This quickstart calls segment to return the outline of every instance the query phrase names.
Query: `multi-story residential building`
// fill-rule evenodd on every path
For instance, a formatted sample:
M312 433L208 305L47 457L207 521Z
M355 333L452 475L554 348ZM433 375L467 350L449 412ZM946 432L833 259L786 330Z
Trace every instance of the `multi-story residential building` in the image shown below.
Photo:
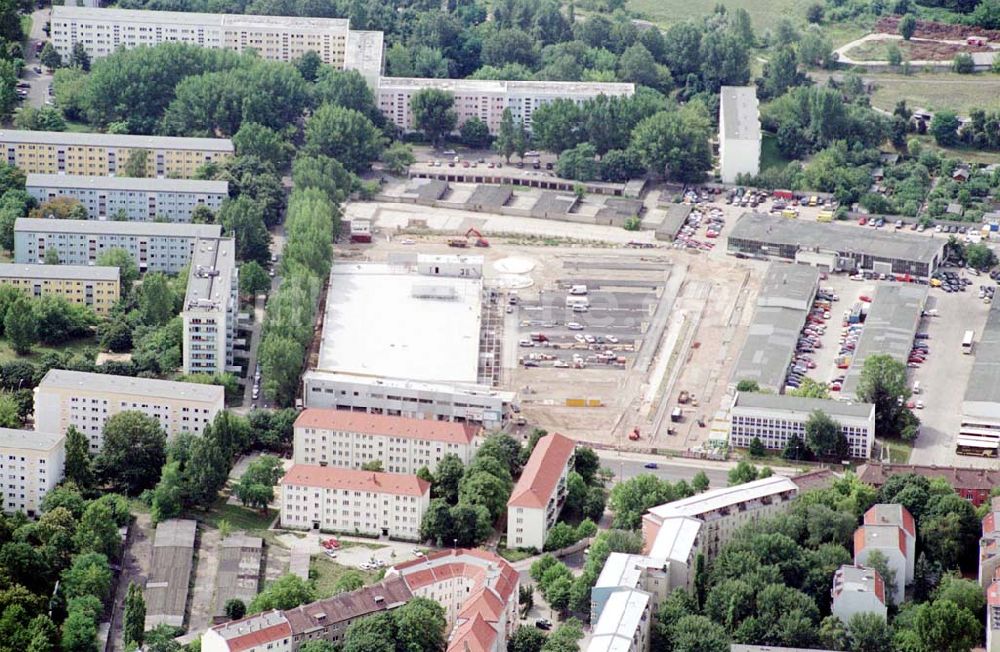
M887 607L884 581L876 570L860 566L842 565L834 574L831 592L832 604L830 612L848 626L851 618L858 613L873 613L880 616L883 620L887 618Z
M40 428L36 430L23 430L0 428L0 493L3 497L3 512L10 513L20 511L32 517L39 513L43 498L63 477L65 459L64 436L56 432Z
M201 636L201 649L205 652L293 652L293 647L291 626L283 613L277 609L259 613L243 619L223 623L210 628Z
M121 173L132 156L145 156L145 172L148 177L166 176L191 178L202 165L211 162L221 162L232 157L234 153L232 141L228 139L126 135L95 133L0 130L0 144L7 163L18 167L26 173L83 175L90 176L116 175Z
M131 255L140 272L178 273L190 263L197 238L220 238L221 225L142 222L105 222L77 220L18 218L15 223L15 263L43 263L48 250L56 250L61 264L82 265L94 265L103 253L114 248L124 249Z
M89 439L92 453L99 451L103 442L103 428L108 418L124 411L138 411L156 418L169 438L180 433L199 434L224 408L224 388L220 386L54 369L50 369L34 391L35 423L37 431L64 433L69 426L74 426Z
M1000 578L997 578L990 586L986 593L987 605L986 642L985 652L1000 652Z
M958 495L969 501L977 507L989 500L992 488L1000 485L1000 471L993 469L930 465L895 464L878 462L870 462L858 468L858 476L861 481L879 490L892 475L913 473L929 479L940 478L947 482Z
M646 592L634 589L622 589L611 594L599 619L593 627L587 652L645 652L649 649L651 623L653 616L650 595Z
M978 580L981 587L985 590L989 588L1000 567L1000 496L992 498L989 512L983 518L981 524L982 532L979 544L979 561Z
M73 303L90 307L99 315L107 315L112 307L120 299L120 272L118 267L74 265L15 264L0 264L0 284L10 285L23 290L31 296L58 295Z
M871 553L877 550L885 556L888 568L893 571L894 582L886 580L889 596L897 605L901 602L904 594L905 586L913 581L915 549L915 532L913 518L905 508L899 505L878 504L874 506L866 512L863 525L854 532L854 564L868 566Z
M434 88L450 92L454 97L454 109L457 115L456 130L473 117L487 124L491 133L497 133L505 109L510 109L513 119L522 123L530 132L533 110L556 99L568 99L578 103L601 96L632 96L635 90L634 83L569 82L549 81L507 81L450 79L401 78L380 77L377 100L379 108L390 122L403 131L411 131L415 129L410 103L411 98L417 91L427 88Z
M446 652L505 652L507 640L519 625L518 608L519 574L507 561L492 553L482 550L456 549L437 552L394 566L386 574L387 579L401 576L414 596L432 599L444 606L449 633Z
M720 176L724 183L735 183L739 175L755 176L759 172L762 136L759 115L759 105L756 94L756 88L752 86L739 87L731 86L723 86L720 91L719 134Z
M806 441L805 425L815 411L823 412L839 424L841 433L847 439L852 457L867 458L871 456L875 429L875 406L871 404L797 397L789 395L767 394L756 392L737 392L730 413L730 446L748 448L756 437L767 448L773 450L783 450L792 436L798 436L802 442Z
M482 428L473 424L430 420L319 408L308 408L298 415L294 427L294 463L349 468L358 468L367 463L381 461L384 470L391 473L415 474L422 466L434 471L444 455L454 453L466 466L470 462L478 442L477 436Z
M649 555L637 555L622 553L610 553L591 592L591 622L598 622L611 595L622 590L640 589L649 595L652 614L658 613L660 604L667 596L671 587L670 573L674 562L667 562L665 557L654 557L652 550Z
M382 59L382 32L352 32L347 19L329 18L201 13L56 6L52 9L51 34L53 46L65 59L70 56L75 45L80 42L92 58L106 57L121 48L156 45L167 42L184 42L210 48L221 48L240 52L254 50L264 59L289 62L312 50L326 63L341 69L348 67L359 70L365 76L380 74Z
M874 505L865 512L862 524L874 526L883 525L898 526L902 531L905 544L904 552L907 562L905 574L907 584L913 580L915 570L916 548L916 537L915 520L908 510L900 504L887 504L882 503Z
M281 480L281 525L286 528L319 530L335 532L358 532L365 535L388 536L399 539L418 540L420 527L430 501L430 483L412 475L365 471L297 464L291 467Z
M89 219L110 220L190 222L195 208L202 205L216 212L228 195L228 181L178 179L161 177L145 178L51 174L33 174L27 174L26 191L40 203L63 197L78 200L87 211Z
M182 313L183 327L183 370L185 374L200 373L209 374L240 370L233 366L233 353L236 340L239 300L238 271L236 263L234 238L197 238L192 256Z
M557 433L540 438L507 502L507 545L512 548L531 548L542 550L551 527L555 524L564 504L567 492L567 476L573 467L575 447L575 441Z

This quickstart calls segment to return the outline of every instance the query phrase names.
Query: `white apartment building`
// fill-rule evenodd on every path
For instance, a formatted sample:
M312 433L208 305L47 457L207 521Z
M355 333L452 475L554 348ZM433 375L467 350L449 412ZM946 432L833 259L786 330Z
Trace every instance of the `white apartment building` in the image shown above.
M121 48L156 45L167 42L182 42L210 48L222 48L241 52L253 50L264 59L289 62L310 51L315 52L325 63L341 69L349 65L367 77L380 72L382 59L382 32L351 32L348 19L332 18L223 14L54 6L51 18L51 38L55 48L65 59L69 57L75 44L81 42L92 59L104 57Z
M992 583L986 593L987 603L986 646L985 648L986 652L1000 652L1000 579Z
M645 652L649 649L651 621L654 615L651 608L652 604L649 593L633 589L622 589L611 594L601 615L593 628L587 652Z
M0 491L3 497L3 512L10 513L21 511L31 518L40 513L41 501L63 478L65 458L64 436L53 431L41 429L27 430L0 428Z
M411 475L395 474L296 464L291 467L281 480L281 526L287 528L386 536L408 540L419 540L420 526L430 501L430 483Z
M111 249L118 248L124 249L132 256L140 272L162 272L170 274L177 274L190 263L197 238L221 238L221 225L142 222L108 222L75 220L18 218L15 223L15 263L44 263L45 253L50 249L57 251L60 264L95 265L102 254Z
M556 522L564 504L567 492L567 476L573 468L575 447L575 441L556 432L540 439L533 451L507 503L507 545L511 548L533 548L539 551L543 549L549 531Z
M443 456L450 453L455 455L467 466L478 444L477 436L482 428L471 424L372 414L340 410L309 408L299 414L294 426L294 462L300 464L353 468L378 460L387 473L416 474L423 466L434 471Z
M832 601L831 613L848 626L851 618L859 613L873 613L885 620L887 616L887 607L884 581L876 570L860 566L843 565L834 573L831 594Z
M658 613L660 604L667 596L671 587L670 572L672 563L663 558L654 557L652 552L648 555L636 555L616 552L609 555L594 586L591 590L591 622L598 622L611 595L623 590L639 589L649 594L651 613Z
M181 179L161 177L144 178L33 173L27 175L26 191L40 203L63 197L78 200L87 211L90 220L117 220L123 217L130 221L149 221L190 222L195 208L204 206L216 212L228 195L228 181Z
M1000 566L1000 496L991 499L989 512L985 515L981 522L981 536L979 544L979 561L978 580L981 587L985 590L989 588Z
M35 426L38 431L64 433L70 425L74 426L89 439L91 452L98 453L103 442L103 429L108 418L124 411L138 411L157 419L169 438L180 433L191 433L197 435L224 409L224 388L220 386L54 369L50 369L34 391Z
M821 411L837 422L850 447L850 456L858 458L870 458L875 434L875 408L872 404L797 397L785 394L767 394L756 392L737 392L730 413L730 429L729 442L732 447L748 448L755 437L759 438L766 449L783 450L791 437L795 435L806 442L805 424L813 412Z
M907 584L913 581L915 570L916 548L916 537L915 520L908 510L900 504L880 504L873 505L864 515L863 522L865 526L877 526L882 525L897 526L901 529L905 545L904 552L906 559L905 579Z
M233 353L236 340L239 302L238 269L236 265L235 242L233 238L197 238L192 256L182 314L183 326L183 370L185 374L200 373L214 374L227 371L238 372L238 368L233 366Z
M720 175L723 183L735 183L739 174L754 175L759 174L761 147L761 131L759 115L759 105L756 95L756 88L752 86L742 87L723 86L720 91L719 132Z
M206 630L201 639L201 651L208 652L293 652L294 647L291 627L288 620L281 611L272 610L243 619L220 624Z
M456 129L470 119L477 118L486 123L491 133L497 133L504 110L509 108L515 122L521 121L527 130L531 130L533 110L556 99L570 99L580 104L601 95L612 96L630 96L634 94L634 83L618 83L539 81L511 81L380 77L377 96L378 106L387 119L402 131L414 131L414 123L410 105L412 95L422 89L433 88L450 92L454 97L454 109L458 117Z
M906 584L912 580L907 578L908 559L906 554L907 546L906 536L902 528L897 525L863 525L854 532L854 564L865 566L870 565L869 558L873 551L880 551L886 558L888 567L896 577L893 583L886 582L889 596L894 603L898 604L902 602Z

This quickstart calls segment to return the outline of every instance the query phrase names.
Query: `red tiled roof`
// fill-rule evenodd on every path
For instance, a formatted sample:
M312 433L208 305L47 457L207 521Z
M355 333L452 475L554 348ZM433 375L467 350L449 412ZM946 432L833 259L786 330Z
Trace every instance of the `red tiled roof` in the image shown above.
M413 596L403 579L391 577L378 583L294 608L283 612L289 623L292 632L296 635L334 626L338 623L349 623L356 619L393 608L410 600Z
M287 622L282 622L265 628L227 639L230 652L242 652L253 648L260 645L275 641L282 638L291 636L291 628Z
M865 546L865 535L863 527L859 527L855 532L853 536L854 550L855 557L863 550Z
M989 534L995 532L997 528L996 520L995 516L996 512L991 511L982 519L982 531L983 535Z
M477 614L476 616L457 627L447 649L448 651L463 652L487 652L491 649L498 634L494 626Z
M798 475L791 478L792 482L796 484L800 491L807 491L813 489L830 487L838 477L829 469L822 468L812 470Z
M874 581L875 595L882 604L886 605L885 588L885 583L878 571L872 568L874 575Z
M459 614L459 618L471 618L474 616L480 616L490 622L497 622L504 609L504 604L496 594L489 590L485 590L480 592L474 597L465 602Z
M429 491L430 483L413 475L376 472L301 464L297 464L292 466L280 481L281 486L289 485L373 492L412 496L422 496Z
M961 468L950 466L894 464L872 462L859 467L858 476L862 482L880 488L890 476L901 474L913 473L929 478L943 478L954 488L958 491L975 491L988 493L993 486L1000 485L1000 471L983 469Z
M555 432L540 439L523 470L508 502L508 506L535 508L544 508L553 494L564 469L575 448L575 441Z
M987 601L989 606L994 607L1000 607L1000 581L994 581L987 590Z
M642 531L644 543L642 554L648 555L652 549L662 525L662 523L655 520L647 515L642 516Z
M470 424L384 415L332 409L309 408L300 413L294 424L294 428L311 428L354 432L371 435L379 435L437 441L460 444L469 444L480 431L480 427Z

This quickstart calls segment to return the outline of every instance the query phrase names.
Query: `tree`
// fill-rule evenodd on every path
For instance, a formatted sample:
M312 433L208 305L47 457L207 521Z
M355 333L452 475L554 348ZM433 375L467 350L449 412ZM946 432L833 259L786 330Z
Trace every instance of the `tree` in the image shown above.
M491 138L487 124L479 118L474 117L465 121L461 126L459 130L460 138L461 142L470 148L477 149L485 148L490 144Z
M380 132L368 118L358 111L329 104L324 104L318 108L306 123L305 134L305 150L306 154L328 156L338 160L349 170L360 173L369 168L372 162L378 158L383 148L383 138Z
M583 636L582 625L578 620L571 618L559 626L555 631L550 634L542 647L542 652L572 652L579 649L579 641Z
M116 558L120 549L119 524L114 506L108 502L97 500L92 502L83 510L74 538L74 543L81 554L87 552L99 553L109 558ZM126 508L125 513L127 522L128 513ZM114 494L104 494L109 497Z
M93 596L102 601L110 595L111 585L113 577L105 555L94 552L78 554L74 559L71 567L65 570L61 576L62 589L67 598Z
M70 600L66 618L62 625L61 640L61 651L66 652L97 652L97 626L96 619L100 611L100 602L94 598L82 599Z
M557 172L561 177L580 181L592 181L600 178L600 166L596 159L596 149L590 143L582 143L572 148L563 151L558 160L556 166Z
M743 379L738 382L736 387L737 391L742 392L761 392L758 382L756 380L748 379Z
M240 499L243 504L265 510L274 497L273 488L283 474L281 460L273 456L264 455L251 462L234 489L234 494Z
M699 471L692 480L691 487L697 494L705 491L710 487L710 481L707 475L704 471Z
M816 381L808 377L805 377L799 387L793 389L787 393L793 396L806 398L829 399L830 395L829 389L827 385Z
M679 109L660 112L640 122L632 133L632 147L638 154L643 163L651 172L681 181L699 181L711 166L711 152L709 147L710 125L703 105L698 102L690 102Z
M925 649L946 652L966 652L976 646L980 639L980 625L975 615L960 607L953 602L945 599L923 604L919 606L914 619L914 629Z
M943 110L935 113L930 124L930 131L938 145L945 146L954 146L958 141L958 130L960 123L956 115L953 111Z
M984 244L980 243L977 243L966 246L965 251L965 259L968 265L980 270L986 270L992 267L996 262L996 257L992 250Z
M130 644L141 645L143 641L143 635L145 628L146 606L142 591L139 585L130 582L126 596L125 603L123 627L123 643L127 648Z
M382 461L379 459L366 462L360 466L362 471L377 472L384 472Z
M436 601L422 597L415 597L406 602L403 606L392 613L395 623L397 648L409 652L438 652L446 647L446 621L444 607Z
M759 476L757 468L745 460L741 460L736 466L728 472L728 482L729 486L734 486L756 480Z
M71 482L84 491L91 489L95 483L95 478L93 470L93 461L91 453L89 440L73 424L66 429L64 474L67 481Z
M252 156L269 163L279 170L284 169L290 160L292 152L292 146L280 133L263 125L253 122L243 122L238 131L233 135L232 140L238 156Z
M673 650L691 652L727 652L729 648L729 638L724 628L720 625L703 616L695 615L687 615L672 625Z
M122 169L122 176L137 178L143 178L147 176L149 152L147 149L132 149L129 156Z
M226 617L230 620L240 620L246 615L247 607L243 601L237 598L232 598L227 600L224 606L224 610Z
M158 420L139 411L123 411L110 417L105 423L103 431L103 446L95 462L98 475L105 483L128 495L136 495L154 486L165 461L166 436Z
M822 22L824 15L824 6L820 3L813 3L806 8L806 21L813 24L817 24Z
M119 267L120 280L122 287L122 294L126 296L128 295L134 282L138 279L139 275L138 267L131 255L126 249L118 247L108 249L98 256L96 265L101 266Z
M458 456L452 453L446 453L438 463L434 476L436 481L432 488L434 496L442 499L449 504L454 504L458 502L459 494L459 487L464 474L464 466Z
M849 455L850 451L849 445L840 425L828 415L820 410L814 410L805 423L806 444L813 453L821 457L830 456L843 459Z
M687 496L690 491L680 491L680 484L676 487L668 481L662 481L653 474L642 474L624 481L614 486L611 491L609 505L610 509L615 513L614 528L635 529L639 527L642 515L651 507Z
M909 41L915 32L917 25L916 18L911 14L908 13L900 19L898 26L898 30L903 39Z
M86 72L90 70L90 65L91 63L89 54L88 54L82 41L77 41L73 46L70 59L70 66L79 68Z
M860 376L857 394L861 401L874 404L876 413L876 433L883 436L899 436L901 432L901 416L905 408L903 406L911 394L906 379L906 366L885 353L866 357Z
M365 583L364 577L359 571L349 570L342 575L336 581L333 588L334 594L349 592L356 590L363 587Z
M443 142L443 138L454 130L457 122L457 114L454 109L454 96L449 92L433 88L424 88L413 94L410 100L410 108L416 128L424 132L434 146L438 146Z
M387 169L394 174L399 175L405 174L409 167L415 162L415 158L412 148L407 144L397 141L388 147L382 154L382 159Z
M519 121L515 122L513 115L508 107L503 110L497 135L494 141L494 147L498 153L504 157L508 164L513 153L523 153L525 146L526 134L523 123Z
M557 154L574 147L579 144L584 136L583 129L583 116L580 106L572 100L564 99L556 99L549 103L541 105L532 114L532 136L538 147Z
M506 485L502 479L490 473L484 472L474 472L463 477L460 492L460 502L474 506L478 505L486 508L493 519L499 518L505 508L510 495L510 487Z
M880 550L874 550L867 556L866 565L877 571L882 578L886 589L886 597L887 605L896 603L898 598L903 596L896 596L897 577L894 569L889 566L887 557Z
M309 640L311 641L306 641L298 648L298 652L336 652L336 649L333 644L325 640Z
M62 66L62 59L60 55L53 45L51 41L47 41L40 54L40 61L42 65L51 70L53 70Z
M751 441L748 448L748 453L751 458L760 458L766 456L766 448L760 438L755 436Z
M894 42L890 42L886 51L886 57L890 66L897 66L901 65L903 58L901 50Z
M509 652L540 652L546 641L546 636L536 628L531 626L521 625L515 631L508 642L507 648Z
M183 510L185 489L180 468L180 461L169 461L162 469L160 480L153 491L151 507L151 515L153 523L158 523L179 516Z
M241 264L239 272L239 281L240 293L244 296L255 297L269 290L271 286L270 278L261 265L255 259Z
M879 652L892 649L892 629L887 623L884 617L874 613L858 613L851 617L848 626L849 648L850 652Z
M321 58L314 50L309 50L297 59L293 60L293 64L305 80L311 82L315 82L318 77L319 71L323 63Z
M270 258L270 236L265 225L263 206L246 195L233 199L226 199L219 210L218 220L227 235L235 237L237 258L242 261L256 261L262 265L266 265Z
M151 272L144 277L138 297L138 308L141 322L150 326L161 326L171 319L174 315L175 296L166 276L161 272Z
M600 468L600 458L593 448L586 446L579 446L576 450L574 456L574 469L580 476L587 485L594 483L597 473Z
M342 652L392 652L396 651L395 634L395 620L392 613L383 613L356 620L349 625L344 635Z
M13 350L20 355L24 355L30 352L32 347L38 341L38 321L32 309L31 303L27 296L23 296L16 299L9 307L3 320L4 332Z
M296 575L287 574L278 578L253 599L247 610L252 614L273 609L287 610L306 603L314 601L316 597L314 589L310 584Z

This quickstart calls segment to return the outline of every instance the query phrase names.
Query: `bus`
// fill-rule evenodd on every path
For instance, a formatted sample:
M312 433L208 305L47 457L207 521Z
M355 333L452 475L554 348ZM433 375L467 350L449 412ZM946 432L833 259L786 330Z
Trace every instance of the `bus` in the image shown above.
M971 353L973 345L974 337L974 330L967 330L964 335L962 345L962 352L967 355Z
M967 437L959 436L957 440L956 454L960 455L988 457L998 457L998 448L1000 448L1000 440L981 437Z

